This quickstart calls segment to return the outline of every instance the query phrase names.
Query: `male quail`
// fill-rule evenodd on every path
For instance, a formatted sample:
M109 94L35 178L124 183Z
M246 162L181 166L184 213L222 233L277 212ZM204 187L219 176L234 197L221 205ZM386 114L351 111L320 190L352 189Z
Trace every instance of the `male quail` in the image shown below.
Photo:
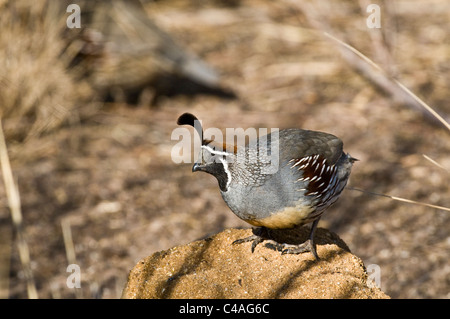
M278 132L278 138L273 138L273 132L254 141L249 142L246 146L234 147L209 140L203 139L203 130L195 116L189 113L184 113L178 119L177 124L182 125L187 124L195 127L202 139L201 151L198 160L192 168L192 172L201 171L211 174L217 178L222 197L234 214L245 221L259 228L253 230L254 235L243 239L236 240L233 244L252 241L252 252L259 243L270 238L268 229L285 229L297 227L312 222L309 239L299 245L280 243L275 244L284 253L296 254L309 251L318 259L314 241L314 233L323 212L338 199L348 180L355 159L343 152L343 142L334 135L321 132L298 129L285 129ZM273 162L277 163L275 169L269 169Z

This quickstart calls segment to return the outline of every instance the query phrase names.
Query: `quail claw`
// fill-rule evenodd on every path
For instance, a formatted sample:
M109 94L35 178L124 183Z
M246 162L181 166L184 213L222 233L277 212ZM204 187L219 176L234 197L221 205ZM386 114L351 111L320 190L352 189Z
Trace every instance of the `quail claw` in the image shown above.
M252 241L251 252L253 253L255 249L258 244L264 241L264 238L260 236L256 235L251 235L251 236L233 241L232 244L232 245L239 244Z
M281 255L288 254L298 254L306 252L311 252L314 256L317 261L319 258L317 254L315 246L309 238L308 240L301 244L297 245L286 244L282 244L283 249Z
M264 241L267 241L266 247L276 250L281 251L281 255L288 254L298 254L306 252L311 252L317 261L319 260L318 253L317 255L315 244L312 239L307 240L301 244L297 245L284 243L279 243L269 238L268 233L268 229L261 227L253 230L254 234L248 237L236 240L232 242L232 245L239 244L247 242L252 242L251 248L251 252L253 253L257 245ZM311 238L313 237L315 231L311 231Z
M254 234L248 237L240 239L233 241L232 245L237 244L239 244L247 242L252 242L251 248L251 252L253 253L257 245L264 241L264 239L265 241L267 236L263 236L266 234L267 230L264 228L260 227L253 230Z

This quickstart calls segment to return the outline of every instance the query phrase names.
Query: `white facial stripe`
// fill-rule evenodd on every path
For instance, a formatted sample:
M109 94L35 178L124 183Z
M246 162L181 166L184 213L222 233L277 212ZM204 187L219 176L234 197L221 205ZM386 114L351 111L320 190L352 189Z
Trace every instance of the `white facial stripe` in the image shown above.
M228 168L228 164L227 161L221 158L219 158L219 159L223 165L224 171L225 171L227 175L227 179L226 190L228 191L230 183L231 183L231 173Z
M211 153L215 155L220 155L227 156L232 155L234 154L222 151L219 151L215 150L208 145L202 145L201 148L203 148L207 150Z

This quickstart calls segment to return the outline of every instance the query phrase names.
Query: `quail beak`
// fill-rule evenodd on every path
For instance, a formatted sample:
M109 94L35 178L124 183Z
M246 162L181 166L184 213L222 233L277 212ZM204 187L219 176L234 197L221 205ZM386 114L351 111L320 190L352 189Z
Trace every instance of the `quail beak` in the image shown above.
M192 172L200 171L202 170L202 166L201 163L196 162L193 166L192 168Z

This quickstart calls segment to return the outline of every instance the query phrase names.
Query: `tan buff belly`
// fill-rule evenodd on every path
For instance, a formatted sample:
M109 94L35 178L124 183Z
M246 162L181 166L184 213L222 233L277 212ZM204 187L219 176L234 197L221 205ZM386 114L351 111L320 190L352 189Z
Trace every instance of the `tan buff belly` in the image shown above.
M250 219L244 220L252 225L257 226L261 226L273 229L293 228L293 227L302 225L306 223L310 222L309 216L315 209L308 207L288 207L283 210L276 213L274 213L267 217L260 219Z

